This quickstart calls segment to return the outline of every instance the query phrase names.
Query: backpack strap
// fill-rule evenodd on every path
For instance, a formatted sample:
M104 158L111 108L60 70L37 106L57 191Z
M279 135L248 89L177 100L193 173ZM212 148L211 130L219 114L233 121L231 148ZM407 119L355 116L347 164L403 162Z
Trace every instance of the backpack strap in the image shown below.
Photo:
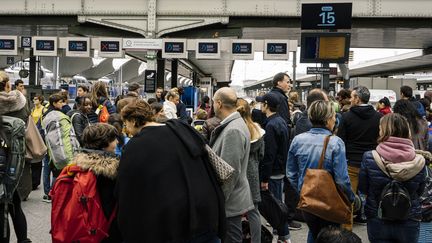
M82 115L78 112L74 113L71 117L71 122L73 122L74 117L77 115Z
M387 164L381 157L376 150L372 150L372 154L374 159L378 166L381 170L384 173L389 177L392 179L394 178L391 175L391 174L388 169Z
M323 165L325 157L326 150L329 142L332 135L327 135L329 136L326 136L324 140L324 144L322 152L318 163L318 169L323 169Z

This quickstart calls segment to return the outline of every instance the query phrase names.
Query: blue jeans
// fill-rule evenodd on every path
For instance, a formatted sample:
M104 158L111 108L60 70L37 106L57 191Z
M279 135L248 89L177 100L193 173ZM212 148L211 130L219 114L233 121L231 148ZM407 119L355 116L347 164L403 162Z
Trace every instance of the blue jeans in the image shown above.
M274 196L277 199L281 201L283 201L283 179L269 179L269 187L268 185L269 190ZM282 228L278 229L276 229L278 233L278 239L281 240L287 240L290 238L289 233L288 222L286 222L284 226Z
M51 189L51 169L49 163L49 159L48 155L46 155L43 160L43 182L44 194L47 195Z
M395 243L418 242L420 226L420 222L411 220L408 220L400 222L386 221L377 218L373 218L367 220L367 229L369 241L372 243Z

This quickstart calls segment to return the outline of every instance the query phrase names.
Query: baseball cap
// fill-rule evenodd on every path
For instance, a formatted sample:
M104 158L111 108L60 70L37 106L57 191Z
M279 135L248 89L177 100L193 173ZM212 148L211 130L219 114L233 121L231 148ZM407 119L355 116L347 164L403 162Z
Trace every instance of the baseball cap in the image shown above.
M278 97L274 94L270 92L262 96L257 96L255 101L267 104L268 106L273 108L277 108L280 104Z

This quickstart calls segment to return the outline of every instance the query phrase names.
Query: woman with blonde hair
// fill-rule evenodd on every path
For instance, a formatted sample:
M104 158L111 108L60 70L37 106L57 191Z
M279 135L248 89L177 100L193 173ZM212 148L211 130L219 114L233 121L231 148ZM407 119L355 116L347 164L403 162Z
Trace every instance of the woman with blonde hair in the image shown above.
M350 202L353 202L354 196L348 174L347 163L345 152L345 145L341 138L332 134L336 123L336 114L333 104L327 101L319 100L313 102L308 109L308 116L312 124L312 128L307 132L297 135L293 140L289 150L287 165L287 176L292 186L300 193L302 189L305 176L307 169L313 169L318 167L318 163L324 148L325 139L329 139L327 147L324 153L324 157L323 168L329 172L333 177L335 183L342 191L346 195ZM317 237L320 230L330 225L340 226L337 223L328 221L315 215L303 211L304 217L309 229L309 233L308 242L313 242Z
M251 243L261 243L261 226L260 215L258 209L258 204L261 200L260 194L259 171L259 162L263 159L264 155L264 135L265 131L261 129L259 124L252 122L251 109L247 101L243 99L238 99L236 104L237 110L240 114L245 122L251 135L251 143L249 156L249 160L247 170L247 177L249 184L253 201L255 208L248 212L248 218L250 226L251 238Z
M421 209L421 205L419 197L422 195L425 185L425 177L426 173L425 160L422 156L416 154L415 147L411 139L411 134L409 122L404 116L396 113L391 113L382 117L380 121L379 143L376 150L364 152L359 178L359 189L363 194L367 195L365 208L365 212L367 219L367 230L370 243L381 242L417 242L419 237L419 232L420 222L422 218ZM383 193L388 186L396 181L401 189L404 188L408 196L410 207L405 210L399 206L395 212L397 219L389 212L387 203L383 203Z
M93 105L93 113L88 116L91 123L95 123L99 122L99 115L101 114L103 107L107 107L106 108L109 114L111 114L116 113L116 109L112 104L109 98L107 87L105 83L101 81L99 81L94 84L91 91L91 98Z

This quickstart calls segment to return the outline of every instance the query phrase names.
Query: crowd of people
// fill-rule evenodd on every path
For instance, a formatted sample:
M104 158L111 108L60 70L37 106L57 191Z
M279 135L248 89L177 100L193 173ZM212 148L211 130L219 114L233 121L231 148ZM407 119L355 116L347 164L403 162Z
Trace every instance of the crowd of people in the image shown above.
M32 105L27 102L23 82L17 82L13 91L6 73L0 71L0 115L15 117L37 125L49 151L42 161L28 162L28 172L24 169L20 184L30 181L32 190L37 188L42 177L44 194L42 201L53 203L53 216L68 202L61 201L64 177L85 178L84 173L91 172L96 178L95 188L107 226L102 242L243 242L245 234L241 225L247 218L251 243L261 242L262 236L260 206L263 202L262 192L269 192L276 201L296 204L307 196L301 192L308 186L307 173L321 165L331 176L336 186L351 208L350 223L343 224L309 211L290 209L296 217L287 217L281 225L270 225L279 242L290 242L292 231L303 227L293 219L306 221L309 231L307 242L362 242L352 231L353 222L366 223L370 242L418 242L420 222L424 219L422 206L430 154L429 124L432 120L431 100L432 92L426 93L424 99L416 101L409 86L401 86L401 98L392 106L388 98L381 99L375 108L369 104L370 94L368 89L362 86L341 90L334 98L321 89L309 90L305 104L300 101L298 93L291 90L291 78L285 73L277 73L273 79L273 87L269 92L260 94L253 102L238 97L232 88L219 88L212 97L202 96L193 120L187 113L181 98L183 91L182 87L169 90L158 88L153 99L144 100L139 94L140 84L129 84L127 94L111 101L104 82L96 82L91 87L79 86L73 108L69 104L68 91L51 94L46 104L43 96L34 96ZM26 185L19 185L13 197L11 214L18 242L28 242L26 218L21 208L21 201L27 198ZM235 170L229 180L221 182L211 162L211 154L207 147ZM398 189L410 205L397 204L398 216L394 216L394 207L386 196L389 187ZM52 220L52 241L64 234L58 228L69 228ZM92 236L78 236L68 241L80 242ZM2 234L4 242L8 242L9 234ZM100 235L95 228L92 235Z

